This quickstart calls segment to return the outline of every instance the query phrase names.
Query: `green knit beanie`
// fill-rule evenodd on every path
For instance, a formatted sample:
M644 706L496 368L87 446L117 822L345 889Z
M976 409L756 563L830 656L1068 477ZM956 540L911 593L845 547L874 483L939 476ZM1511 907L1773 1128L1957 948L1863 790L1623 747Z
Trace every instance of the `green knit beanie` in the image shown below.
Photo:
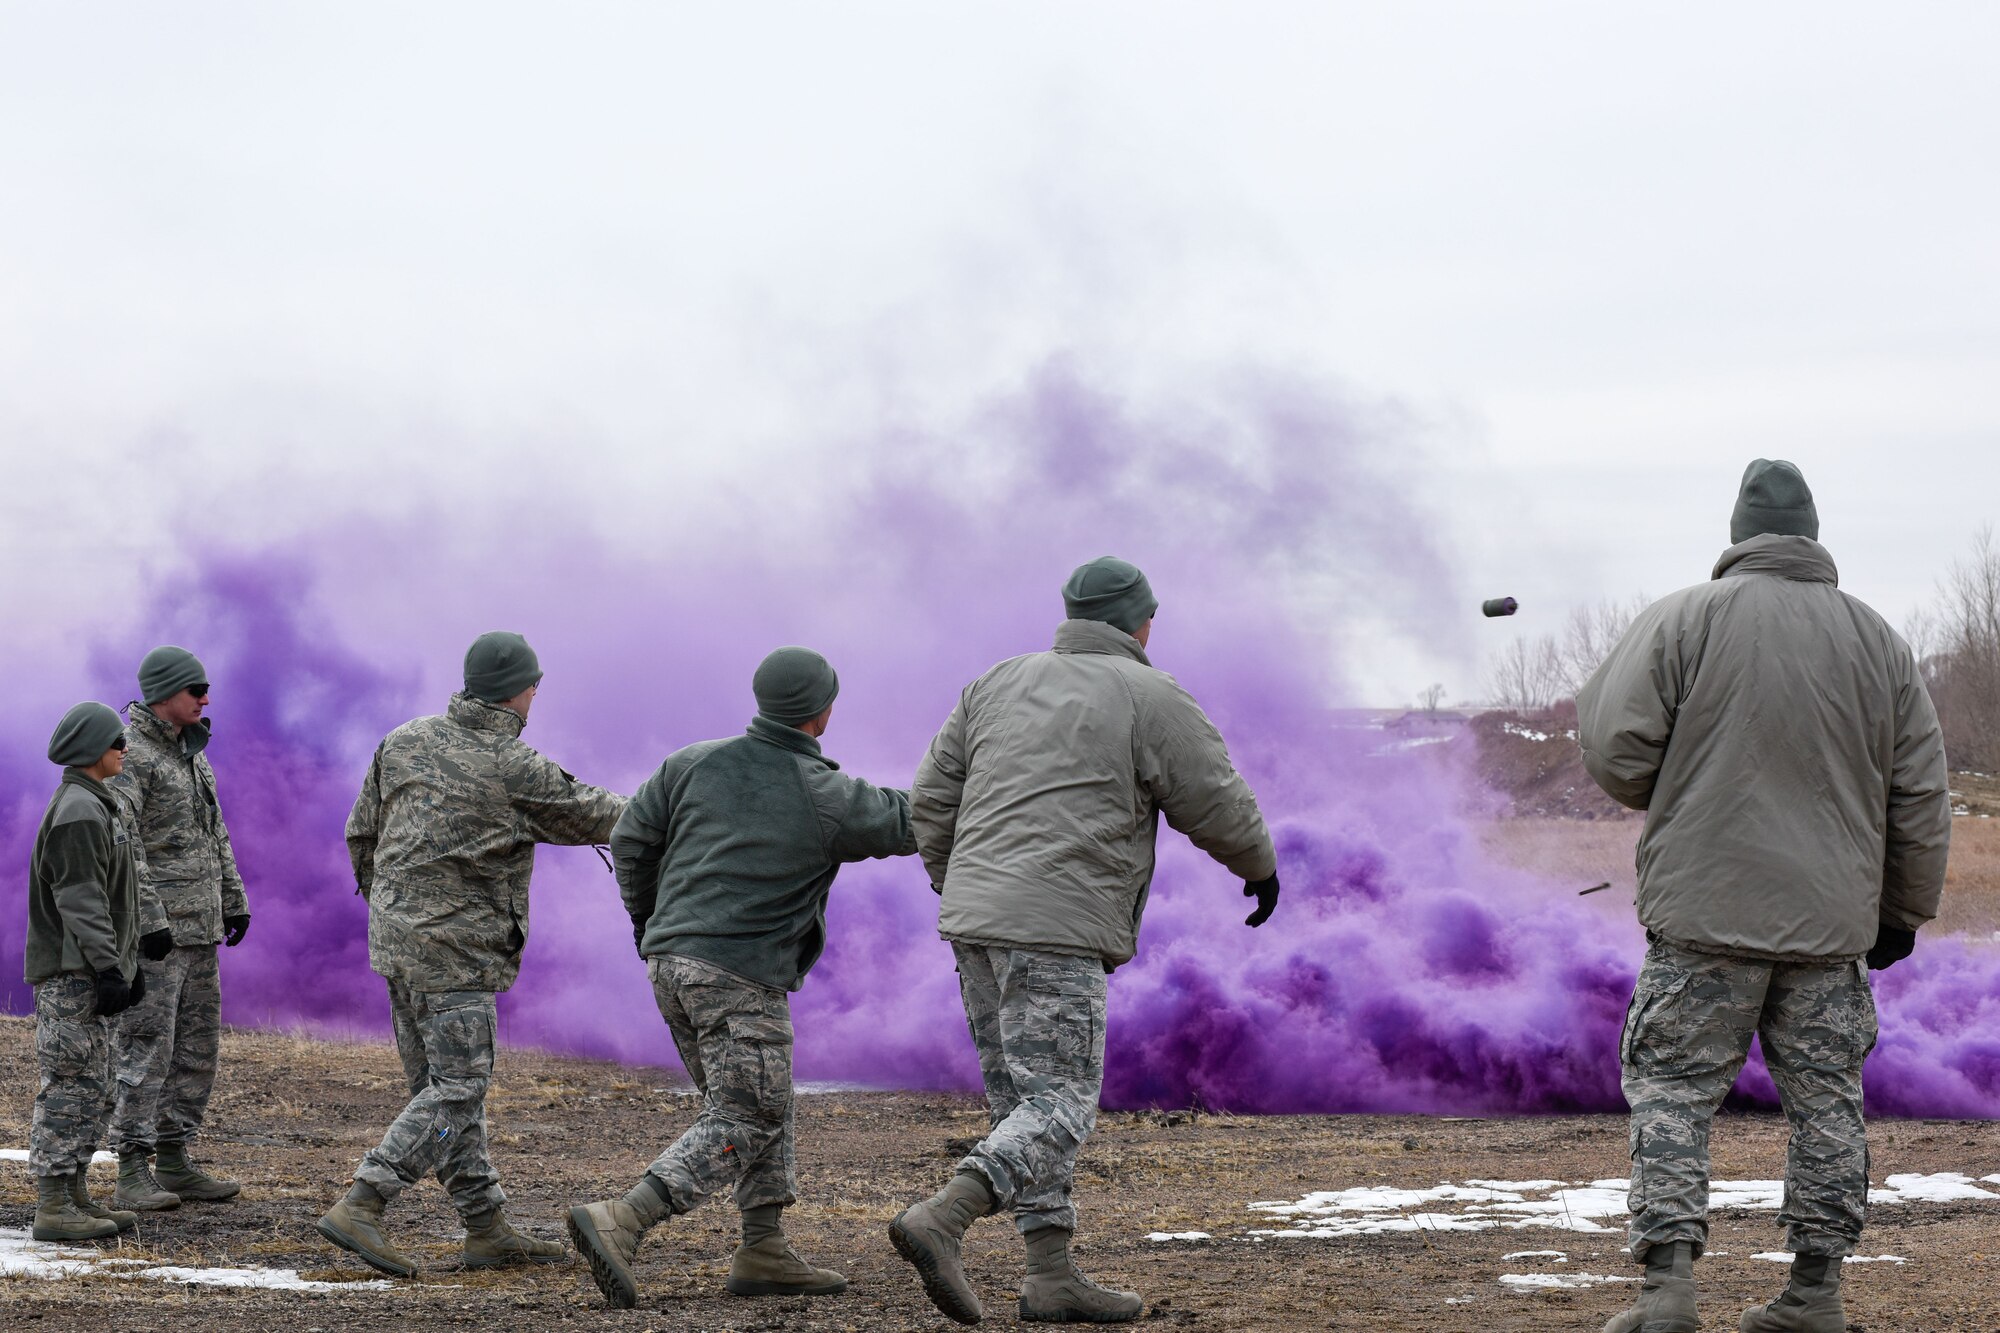
M142 699L149 704L158 703L169 698L190 686L208 682L208 677L202 664L189 650L167 644L154 649L145 655L140 665L138 675Z
M537 655L520 634L495 631L480 635L468 649L464 663L464 690L471 698L494 703L511 699L543 678Z
M47 753L50 761L63 766L86 767L97 762L123 735L123 724L117 713L107 705L97 702L84 702L73 706L62 718L51 737Z
M1107 555L1076 568L1063 588L1063 596L1068 618L1103 621L1129 634L1135 633L1157 611L1158 603L1145 576L1135 565Z
M797 726L816 717L830 705L838 694L839 684L835 670L821 654L801 646L787 646L776 649L764 658L753 675L752 687L760 716L786 726Z
M1813 496L1799 469L1790 462L1756 459L1746 468L1731 521L1731 543L1735 545L1762 534L1796 535L1818 540L1819 522Z

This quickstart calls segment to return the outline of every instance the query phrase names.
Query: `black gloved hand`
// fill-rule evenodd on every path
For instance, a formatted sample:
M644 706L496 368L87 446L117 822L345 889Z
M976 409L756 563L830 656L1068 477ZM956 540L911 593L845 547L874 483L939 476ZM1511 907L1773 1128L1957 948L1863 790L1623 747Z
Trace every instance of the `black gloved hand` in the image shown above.
M1867 966L1872 970L1883 970L1910 956L1914 947L1916 931L1903 929L1883 922L1878 925L1878 934L1873 946L1866 955Z
M251 916L247 914L226 915L223 920L224 928L224 944L228 947L234 947L242 942L250 926Z
M142 968L137 968L129 985L126 1003L127 1008L136 1007L144 998L146 991L145 975Z
M97 1017L109 1018L129 1008L132 1002L131 988L122 975L115 968L96 973L95 982Z
M1246 882L1243 892L1244 896L1257 898L1258 906L1245 920L1245 924L1253 928L1258 927L1270 918L1275 909L1279 897L1280 887L1276 872L1261 881Z
M173 947L171 931L165 927L145 933L141 938L139 944L139 951L146 960L157 962L164 960L170 953Z
M640 951L643 958L643 937L648 920L644 918L632 918L633 935L635 950Z

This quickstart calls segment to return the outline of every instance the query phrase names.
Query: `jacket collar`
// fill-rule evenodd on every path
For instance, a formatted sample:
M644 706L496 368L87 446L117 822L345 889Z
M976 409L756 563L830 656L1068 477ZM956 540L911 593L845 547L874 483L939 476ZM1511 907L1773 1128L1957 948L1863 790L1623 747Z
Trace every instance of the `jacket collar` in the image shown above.
M446 716L450 721L472 730L499 732L517 739L525 726L525 719L513 711L496 704L476 699L461 691L453 695L447 709Z
M211 740L212 728L211 720L205 717L182 729L177 736L171 725L156 715L148 704L135 700L128 703L127 710L129 722L143 734L166 749L178 751L183 757L191 757L203 751Z
M751 721L745 733L751 738L813 757L833 768L839 766L825 756L817 739L794 727L785 725L757 715Z
M1053 648L1055 652L1113 655L1126 656L1144 665L1151 665L1145 650L1134 637L1105 622L1071 618L1062 623L1056 631Z
M1740 575L1768 575L1803 582L1821 582L1838 586L1838 571L1830 553L1816 541L1802 536L1767 533L1748 539L1727 549L1719 559L1711 576L1715 579Z
M83 771L81 767L64 767L61 781L63 785L74 785L83 787L99 799L108 807L114 807L114 797L107 786Z

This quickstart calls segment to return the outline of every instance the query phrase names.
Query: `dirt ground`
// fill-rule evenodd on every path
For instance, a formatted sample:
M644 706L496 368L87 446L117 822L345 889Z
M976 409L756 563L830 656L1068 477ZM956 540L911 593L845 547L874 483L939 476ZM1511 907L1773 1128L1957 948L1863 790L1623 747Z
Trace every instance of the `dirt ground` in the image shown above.
M1513 1294L1497 1278L1535 1268L1508 1253L1560 1249L1575 1271L1629 1275L1615 1232L1583 1235L1552 1229L1409 1233L1337 1239L1249 1239L1249 1230L1272 1225L1244 1205L1327 1189L1549 1177L1580 1183L1625 1175L1624 1123L1619 1117L1462 1121L1404 1117L1199 1117L1107 1113L1081 1159L1082 1258L1091 1273L1146 1294L1149 1326L1244 1330L1593 1330L1625 1302L1630 1286ZM0 1280L0 1328L156 1330L495 1328L850 1330L947 1328L885 1242L885 1223L903 1204L936 1188L984 1117L969 1098L891 1093L832 1093L801 1098L799 1154L803 1200L787 1217L804 1251L851 1277L847 1295L816 1300L741 1300L722 1291L737 1213L719 1202L657 1230L641 1253L642 1306L633 1312L605 1311L582 1264L475 1274L456 1268L458 1230L439 1190L427 1182L392 1210L393 1229L426 1264L425 1276L390 1290L299 1294L87 1278ZM398 1107L398 1066L388 1046L230 1031L205 1154L246 1182L241 1200L146 1218L123 1253L176 1264L286 1266L318 1280L362 1280L374 1275L319 1240L311 1225ZM491 1103L495 1150L518 1222L556 1238L563 1205L625 1188L693 1115L677 1073L505 1050ZM1858 1328L1913 1331L2000 1330L2000 1206L1971 1203L1877 1207L1865 1251L1908 1259L1850 1270L1850 1309ZM1731 1329L1740 1306L1777 1290L1783 1267L1748 1256L1783 1247L1771 1212L1720 1214L1702 1274L1706 1328ZM1875 1172L2000 1173L2000 1125L1885 1121L1875 1127ZM994 1219L974 1229L969 1259L993 1325L1011 1325L1022 1250L1009 1225ZM1767 1180L1782 1172L1782 1124L1769 1116L1730 1116L1718 1127L1716 1177ZM0 1018L0 1144L25 1146L34 1067L30 1021ZM20 1163L0 1163L0 1227L25 1228L32 1208L28 1177ZM1150 1242L1148 1233L1206 1231L1211 1241Z

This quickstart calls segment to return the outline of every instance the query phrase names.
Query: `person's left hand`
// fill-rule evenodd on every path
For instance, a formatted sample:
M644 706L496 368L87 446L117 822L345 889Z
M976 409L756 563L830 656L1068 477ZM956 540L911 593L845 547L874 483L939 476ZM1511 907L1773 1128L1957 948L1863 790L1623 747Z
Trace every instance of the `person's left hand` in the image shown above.
M1878 925L1878 933L1875 943L1866 956L1867 965L1872 970L1883 970L1911 955L1917 932L1904 929L1883 922Z
M1253 928L1258 927L1271 917L1278 901L1280 889L1278 875L1274 872L1270 877L1259 881L1246 882L1243 892L1245 897L1256 897L1258 904L1257 908L1245 919L1245 924Z
M234 947L242 942L250 926L251 917L248 913L227 915L224 918L224 942L227 947Z

